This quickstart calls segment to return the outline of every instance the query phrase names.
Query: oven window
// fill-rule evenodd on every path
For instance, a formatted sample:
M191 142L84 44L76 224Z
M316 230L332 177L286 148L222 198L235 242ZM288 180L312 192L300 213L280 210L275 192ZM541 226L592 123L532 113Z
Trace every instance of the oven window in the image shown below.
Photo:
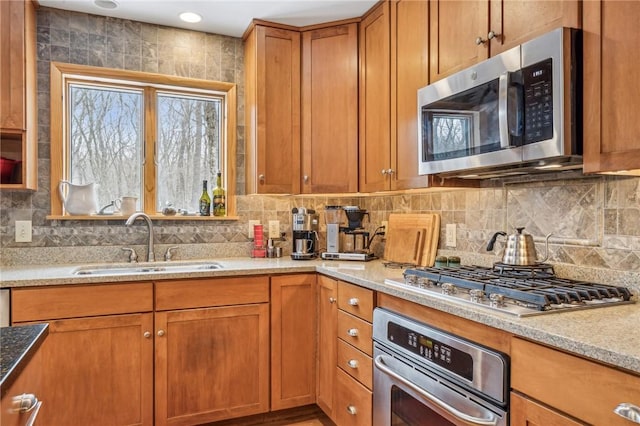
M391 426L422 426L426 425L431 426L454 426L456 425L443 418L438 414L404 391L396 386L392 386L391 393Z

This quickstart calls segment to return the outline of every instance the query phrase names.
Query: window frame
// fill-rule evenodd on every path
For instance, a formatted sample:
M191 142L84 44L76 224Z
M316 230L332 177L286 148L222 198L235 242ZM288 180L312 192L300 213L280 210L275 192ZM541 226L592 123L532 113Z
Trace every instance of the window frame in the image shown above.
M136 87L145 87L144 96L144 126L143 147L147 159L143 166L143 175L144 189L143 198L144 212L152 218L171 220L237 220L235 193L236 193L236 157L237 89L235 83L222 82L143 72L52 62L50 70L51 83L50 116L51 147L50 154L50 168L51 180L50 194L51 212L46 218L60 220L113 220L117 217L107 215L103 216L95 215L81 216L65 214L58 190L58 185L65 175L67 157L66 124L64 120L64 108L67 101L67 85L71 82L97 82L103 84L113 80ZM165 216L156 211L156 167L154 161L148 161L154 156L156 127L155 114L151 112L155 105L156 91L166 92L178 88L198 94L198 90L221 92L226 98L223 111L224 125L222 131L225 142L221 145L223 166L223 184L226 190L227 215L223 217L209 216Z

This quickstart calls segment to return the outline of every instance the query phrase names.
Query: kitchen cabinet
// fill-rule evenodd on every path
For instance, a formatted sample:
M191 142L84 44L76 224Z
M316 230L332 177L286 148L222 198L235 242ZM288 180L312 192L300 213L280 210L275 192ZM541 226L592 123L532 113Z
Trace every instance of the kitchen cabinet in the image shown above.
M518 2L498 0L472 0L456 1L436 0L430 2L430 83L461 70L537 36L561 26L581 28L581 2L577 0L557 1L547 1L527 0Z
M511 346L511 384L513 389L512 396L512 425L519 426L534 424L554 424L563 425L586 424L617 426L628 426L632 423L612 412L621 403L631 403L640 406L640 376L629 373L513 336ZM558 380L557 371L562 371L562 379ZM543 403L547 407L542 407L537 402ZM520 409L527 410L523 414ZM554 419L553 423L548 419Z
M28 361L28 363L9 387L8 390L5 386L1 389L2 393L2 398L0 404L0 424L4 426L20 426L28 424L36 419L41 419L40 414L41 410L48 410L48 403L43 409L42 400L42 358L41 351L37 350ZM28 412L16 412L13 398L24 394L33 395L38 399L39 406L37 405ZM34 424L44 424L35 422Z
M337 295L338 281L323 275L318 275L318 338L317 377L316 400L318 406L335 422L334 401L334 388L336 371L337 353Z
M389 2L385 1L374 8L363 18L360 24L360 67L359 80L360 84L359 101L359 192L372 192L389 189L389 177L394 172L391 168L390 133L391 96L390 91L390 19Z
M50 333L39 349L42 369L41 396L43 407L38 417L39 424L50 425L84 424L99 425L125 424L132 425L153 425L153 303L151 283L23 288L12 289L12 320L13 324L48 321Z
M358 30L357 23L347 23L302 32L302 193L321 193L358 192L358 170L356 166L358 162Z
M37 120L36 65L36 14L32 0L0 1L0 65L0 138L0 157L2 157L2 171L10 164L14 171L0 182L0 189L28 189L35 190L37 186Z
M583 7L584 92L583 101L584 132L583 130L584 162L584 173L617 172L621 174L640 175L640 143L636 136L640 130L640 122L637 118L637 111L640 104L636 73L629 71L638 69L637 51L640 35L637 29L637 24L640 19L640 3L633 1L584 1Z
M155 302L155 425L194 425L269 411L269 277L254 277L164 281L156 283Z
M271 410L278 410L316 403L316 372L315 368L316 356L316 273L275 276L271 278Z
M298 30L271 27L262 25L253 25L244 38L245 80L245 103L246 179L247 192L264 194L275 193L284 193L295 194L300 192L300 57L300 34Z

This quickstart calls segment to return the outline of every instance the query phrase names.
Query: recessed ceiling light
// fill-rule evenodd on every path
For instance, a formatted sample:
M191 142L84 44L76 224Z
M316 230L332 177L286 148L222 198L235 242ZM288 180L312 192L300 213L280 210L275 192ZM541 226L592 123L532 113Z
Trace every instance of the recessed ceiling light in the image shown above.
M115 0L94 0L94 4L99 7L101 8L108 9L116 9L118 6L118 2Z
M187 22L192 23L196 23L202 21L202 17L196 13L190 12L184 12L179 15L179 16L181 20Z

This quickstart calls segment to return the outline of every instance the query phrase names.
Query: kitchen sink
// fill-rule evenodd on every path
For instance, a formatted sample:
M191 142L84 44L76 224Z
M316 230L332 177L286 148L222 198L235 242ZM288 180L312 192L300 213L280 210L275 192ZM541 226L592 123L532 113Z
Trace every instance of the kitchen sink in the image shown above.
M218 262L179 263L174 264L167 262L158 263L134 264L123 266L122 264L78 267L73 270L73 275L127 275L138 274L161 273L174 273L195 272L209 270L218 270L224 267Z

